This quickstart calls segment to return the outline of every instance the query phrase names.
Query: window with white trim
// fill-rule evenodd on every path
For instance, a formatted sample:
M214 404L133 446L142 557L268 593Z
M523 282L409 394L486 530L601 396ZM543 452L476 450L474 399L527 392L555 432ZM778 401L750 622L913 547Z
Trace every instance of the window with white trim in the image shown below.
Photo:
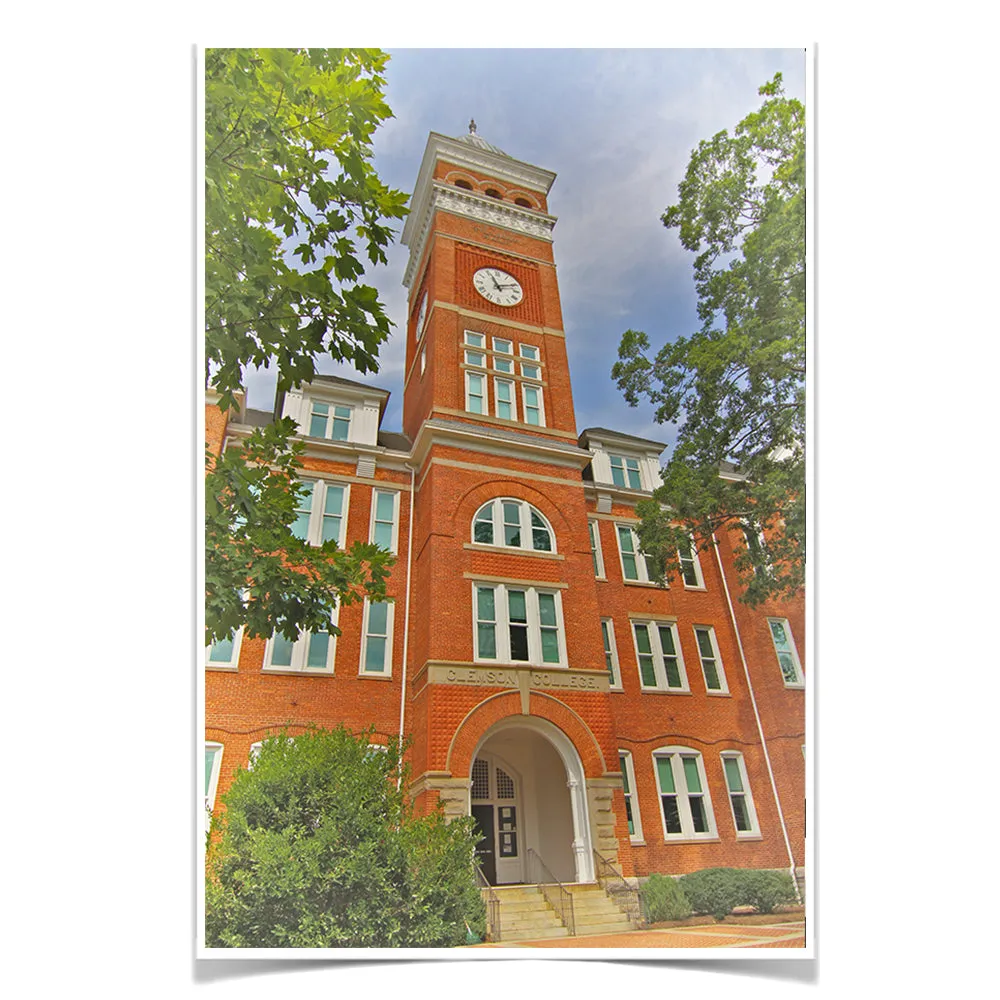
M398 544L398 528L400 495L399 491L394 491L373 489L371 516L370 542L392 553L396 553Z
M329 540L335 541L339 548L344 548L345 543L349 488L347 484L303 479L301 484L307 488L306 497L299 499L296 519L291 526L291 533L313 545L320 545Z
M695 626L694 630L706 688L708 692L728 693L727 683L713 626Z
M494 352L493 365L495 370L507 374L513 374L514 369L513 354L513 344L510 340L494 337L492 340L492 347ZM502 357L498 355L506 355L506 357ZM508 417L504 419L516 419Z
M538 365L522 362L520 366L522 377L528 379L537 381L541 381L541 370Z
M229 637L206 646L206 665L215 668L223 668L236 669L238 664L243 629L239 629Z
M758 823L747 776L743 755L735 751L727 751L720 753L737 837L759 835Z
M494 378L494 398L495 416L501 419L516 421L517 417L514 383L509 380Z
M465 376L466 396L465 408L467 412L483 415L487 413L486 390L486 376L466 370Z
M345 441L349 439L352 410L350 406L339 405L313 400L311 404L309 435L315 437L320 437L333 440Z
M786 687L801 687L804 683L802 670L789 623L786 619L767 619L770 633L784 681Z
M645 583L653 582L648 559L641 551L637 534L631 525L616 524L616 532L618 540L620 558L623 580Z
M701 754L687 747L664 747L654 752L653 757L661 808L661 816L665 839L683 839L714 838L716 834L710 797Z
M253 768L261 752L264 741L258 741L251 744L248 756L248 770Z
M643 488L640 475L639 462L634 458L613 454L609 456L613 483L618 486L639 490Z
M541 387L522 383L523 422L530 425L539 426L545 426L544 411Z
M622 776L627 821L630 841L634 843L643 843L643 838L641 820L637 797L635 793L635 782L633 762L631 752L619 750L619 763Z
M486 368L486 335L469 331L464 331L464 343L466 348L464 352L464 359L466 364Z
M599 522L595 519L588 520L588 526L595 577L603 579L605 575L600 539Z
M477 543L548 552L555 552L555 536L550 524L536 508L526 502L510 498L498 498L483 505L475 515L472 527L472 540Z
M686 545L678 549L681 577L686 588L705 588L696 546L690 538Z
M426 369L426 348L422 348L420 356L420 374L421 378L424 374Z
M209 827L217 790L223 752L223 744L205 741L205 772L204 795L205 825L206 831Z
M474 622L474 659L483 662L523 662L537 665L566 666L565 647L560 594L532 587L509 584L474 583L473 588Z
M522 343L519 346L519 353L521 357L529 361L539 362L539 347Z
M360 675L391 676L392 656L393 612L394 604L387 602L371 602L365 598L362 635L363 636L360 669Z
M689 687L678 635L676 623L649 621L631 621L641 685L642 689L655 690L688 691Z
M620 672L613 625L613 620L609 618L601 618L601 625L605 662L612 688L621 688Z
M467 346L480 349L485 350L486 346L486 339L484 334L466 330L464 333L464 344Z
M754 574L766 572L769 564L769 560L764 533L758 526L748 519L744 519L740 522L745 546L750 557Z
M289 640L280 632L276 632L267 640L262 670L267 671L317 673L333 674L336 638L325 632L300 632L298 639L293 642ZM336 625L339 609L335 608L330 620Z

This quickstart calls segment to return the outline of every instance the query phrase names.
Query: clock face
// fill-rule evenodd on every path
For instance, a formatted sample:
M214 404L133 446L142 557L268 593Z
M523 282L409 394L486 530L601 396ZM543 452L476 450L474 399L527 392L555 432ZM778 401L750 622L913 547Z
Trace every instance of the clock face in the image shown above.
M421 304L416 324L416 338L419 339L422 333L424 323L426 316L428 301L428 295L425 291Z
M521 285L514 277L502 270L492 267L486 267L476 271L473 277L473 283L478 293L492 303L503 306L515 306L523 299L523 291Z

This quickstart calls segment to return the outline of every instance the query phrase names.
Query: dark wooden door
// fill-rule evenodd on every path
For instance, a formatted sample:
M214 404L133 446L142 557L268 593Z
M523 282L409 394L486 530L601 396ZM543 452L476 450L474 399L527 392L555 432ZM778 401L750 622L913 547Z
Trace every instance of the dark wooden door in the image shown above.
M479 843L476 849L476 858L486 878L490 885L496 885L496 866L494 820L494 806L489 804L474 804L471 808L471 813L479 832L483 838Z

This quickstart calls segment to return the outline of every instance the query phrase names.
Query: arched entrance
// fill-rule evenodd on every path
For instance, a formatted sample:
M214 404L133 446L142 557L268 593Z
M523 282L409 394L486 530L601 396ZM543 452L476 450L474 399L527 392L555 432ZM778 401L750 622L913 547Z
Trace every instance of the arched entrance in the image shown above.
M470 811L485 838L479 847L482 868L492 884L515 884L529 879L528 850L534 850L558 881L571 882L593 882L593 863L584 771L580 757L569 738L553 724L536 716L521 716L503 719L484 734L475 752L471 768Z

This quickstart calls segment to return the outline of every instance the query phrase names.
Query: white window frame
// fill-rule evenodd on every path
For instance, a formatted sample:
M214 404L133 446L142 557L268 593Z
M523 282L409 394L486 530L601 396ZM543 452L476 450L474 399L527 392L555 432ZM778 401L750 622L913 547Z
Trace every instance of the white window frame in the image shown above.
M253 742L250 746L248 754L248 770L252 769L259 755L263 745L264 740Z
M635 777L633 758L630 751L618 749L619 767L623 772L628 788L623 790L627 805L631 805L633 832L629 833L630 842L634 844L645 844L644 840ZM626 823L628 817L626 812Z
M419 311L417 317L415 340L419 343L425 328L428 317L427 309L428 305L428 297L429 293L425 289L421 302Z
M693 625L693 632L695 636L695 645L701 667L706 693L712 695L729 695L727 680L715 632L714 625ZM700 630L706 632L712 649L714 653L713 659L720 686L719 688L710 688L705 667L704 659L697 634Z
M485 369L487 365L487 356L484 352L471 349L465 349L464 354L464 363L468 366Z
M689 536L690 548L690 560L685 558L682 551L678 548L678 556L680 564L680 575L681 581L686 589L697 590L706 590L697 548L693 534ZM690 562L697 582L693 584L688 583L684 576L684 566L685 562Z
M588 528L590 539L592 556L595 567L595 578L600 579L606 579L600 535L600 519L592 518L588 520Z
M233 647L231 655L228 661L218 660L214 661L210 660L211 652L215 644L208 644L205 648L205 664L206 668L217 670L227 670L234 671L238 669L238 665L242 639L242 627L235 631L232 637L232 641Z
M492 358L493 368L496 372L509 377L513 377L515 373L514 370L514 362L512 358L506 355L500 355L494 354Z
M546 423L544 403L544 393L541 384L537 383L525 383L521 382L522 421L521 422L528 426L546 427ZM530 390L537 392L539 420L537 425L529 423L527 419L527 412L529 408L526 399L526 393Z
M785 618L767 617L768 630L775 652L780 672L786 688L804 688L804 675L794 638L789 621ZM795 670L795 680L788 680L782 667L779 653L784 651L779 650L771 626L772 622L782 624L785 630L789 647L788 651L792 657Z
M318 546L322 544L323 523L327 492L330 488L343 489L342 512L340 516L340 533L338 538L334 539L339 549L345 548L348 515L350 504L350 483L307 477L302 478L301 483L314 483L309 522L305 540L309 545Z
M703 758L701 753L689 747L679 746L668 746L655 749L652 756L662 830L665 841L680 841L717 839L718 835ZM681 832L668 832L663 805L663 797L670 794L676 795ZM690 799L698 795L702 798L707 829L702 832L695 832ZM683 764L683 759L694 759L701 787L701 793L692 793L689 789ZM674 793L665 792L661 786L657 759L669 759L674 788Z
M493 336L492 341L492 349L496 354L500 354L512 358L514 357L514 343L511 339ZM508 351L497 345L503 343L510 345Z
M547 669L568 668L564 623L560 591L524 584L508 584L482 580L472 581L472 625L474 662L488 664L525 664ZM527 622L528 660L512 660L511 654L508 594L509 590L524 591ZM494 590L494 641L496 657L484 657L480 655L479 642L478 592L480 588ZM538 598L539 594L553 595L556 620L556 628L559 650L558 662L544 661L542 653L540 613Z
M463 345L482 351L487 351L486 340L486 335L474 331L464 330Z
M760 837L760 830L743 754L737 751L722 751L720 755L722 770L734 826L735 835L737 839L751 839ZM750 824L750 829L745 831L739 831L737 823L736 811L732 801L734 795L742 795L747 818ZM743 787L742 791L734 791L730 783L729 774L726 768L726 760L735 761Z
M377 505L378 494L384 494L393 496L393 507L391 533L391 542L388 551L395 555L398 551L399 516L401 491L378 487L372 489L372 494L370 516L370 523L369 542L375 545L375 536Z
M603 616L600 621L602 626L602 643L606 667L608 656L611 660L610 687L614 690L622 690L622 684L620 662L618 657L613 618ZM607 644L604 643L605 633L607 637Z
M309 437L321 437L326 440L347 441L352 441L351 429L353 425L354 407L345 403L315 398L309 398ZM323 435L313 435L312 430L312 424L314 416L313 409L316 404L328 406L328 411L326 415L326 424ZM333 438L334 421L346 419L348 424L346 438ZM348 411L347 417L336 414L337 408Z
M506 548L521 552L552 554L557 553L556 534L551 524L542 512L526 501L512 497L497 497L482 505L474 514L470 528L471 544ZM522 542L521 546L507 545L505 541L503 510L503 503L519 505L519 516L520 538ZM475 535L475 524L484 507L492 505L491 514L493 533L493 543L477 542ZM548 533L551 545L551 549L535 549L533 543L533 526L530 519L533 512L539 517Z
M368 677L380 677L391 678L393 661L394 613L395 602L375 602L386 604L386 649L384 671L370 671L366 670L367 649L369 634L369 617L371 604L367 596L364 600L364 606L361 636L361 650L359 664L359 676Z
M540 350L537 346L519 343L518 348L519 356L527 361L540 365Z
M637 534L632 524L615 522L615 535L618 548L622 578L624 584L644 583L642 584L656 583L650 578L646 555L642 552ZM630 534L634 551L629 555L633 555L636 561L637 579L632 579L626 575L621 538L619 529L626 529ZM668 583L662 586L669 587Z
M426 369L426 347L422 347L420 355L420 376L423 377Z
M668 621L645 619L630 619L630 627L641 691L664 691L674 693L688 693L690 689L676 621ZM680 685L671 686L668 682L665 659L659 634L659 628L666 628L671 632L676 656ZM643 679L640 655L652 655L655 681L655 685L646 685ZM645 628L650 647L650 654L640 653L637 632L637 627Z
M520 362L520 372L522 378L531 380L534 382L542 383L541 367L537 363L531 362ZM529 370L533 370L536 374L529 374Z
M645 490L645 485L641 459L633 455L609 454L609 460L612 472L612 483L619 488L638 490ZM620 484L614 482L615 459L621 461L621 470L624 483ZM632 486L629 480L629 471L635 472L639 481L639 486ZM630 470L625 463L632 462L637 466L634 470Z
M224 745L216 741L205 740L205 750L217 750L213 758L212 771L209 777L208 786L204 796L204 805L205 827L206 831L209 829L214 808L221 768L222 759L224 751Z
M494 377L493 382L494 410L494 414L498 419L502 419L518 421L517 395L515 383L513 379L509 379ZM502 402L509 402L511 410L511 416L507 417L501 417L500 412L500 403L501 403L499 387L502 383L509 388L509 399Z
M334 671L337 637L330 634L327 649L326 664L321 667L307 665L311 632L300 632L299 637L292 645L291 661L289 665L272 665L275 640L275 635L270 636L266 643L262 672L287 673L300 673L308 675L332 675ZM335 606L331 615L331 620L336 626L339 616L339 606Z
M489 413L488 390L488 377L485 371L481 372L472 372L467 370L465 373L465 411L477 416L487 415ZM471 392L470 384L473 377L480 379L482 384L482 393L481 397L482 403L482 411L471 410L470 401L473 395Z

